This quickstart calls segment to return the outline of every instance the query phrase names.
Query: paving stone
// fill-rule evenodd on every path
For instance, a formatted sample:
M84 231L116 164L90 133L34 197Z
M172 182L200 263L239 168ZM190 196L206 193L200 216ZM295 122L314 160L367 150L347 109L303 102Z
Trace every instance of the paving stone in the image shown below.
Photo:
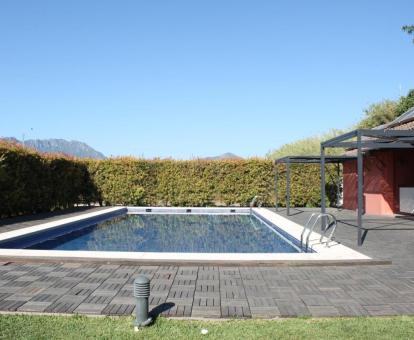
M84 301L84 303L88 303L103 304L109 304L113 298L112 296L93 295L89 295Z
M166 300L167 303L172 303L176 305L190 305L190 307L193 303L193 298L182 299L178 299L168 298Z
M173 286L170 290L168 296L170 298L182 299L185 298L192 298L194 295L195 288L185 288Z
M219 290L219 283L215 284L209 284L197 283L196 286L196 291L203 292L218 292Z
M221 306L231 306L244 307L248 307L249 305L247 300L245 299L223 299L222 297L221 302Z
M11 293L0 293L0 301L12 295Z
M55 282L51 287L54 288L66 288L70 289L74 287L77 283L78 285L78 280L74 279L76 280L72 281L63 280Z
M249 308L248 307L238 306L223 306L222 304L221 309L221 313L223 317L241 317L239 318L251 317L251 313Z
M49 287L45 289L40 293L44 294L55 295L63 295L67 294L67 292L71 289L69 288L59 288Z
M250 305L250 308L251 314L253 318L275 318L280 316L280 312L278 308L276 306L270 307L251 307Z
M50 272L46 275L48 278L55 277L64 277L69 274L67 273L69 272L63 271L54 271Z
M10 281L8 284L8 286L16 287L20 287L19 291L22 288L29 286L32 283L29 281Z
M0 310L5 311L16 311L19 307L27 302L26 300L4 300L0 301Z
M275 300L267 298L259 297L248 297L248 301L250 308L255 307L259 308L264 307L275 307L276 305L276 304Z
M42 293L42 294L35 295L30 301L37 302L53 302L59 299L60 297L60 295L55 295Z
M191 304L187 305L180 305L176 304L167 310L161 313L164 316L185 317L190 317L191 315L192 308Z
M409 315L414 315L414 303L394 303L390 304L391 308L397 312L398 314Z
M275 299L283 301L294 301L298 300L301 301L301 300L298 294L291 289L289 288L273 288L269 290L270 297L274 298Z
M219 307L220 305L220 298L195 298L193 302L193 306L202 307Z
M32 282L37 280L41 278L38 276L25 275L20 277L19 277L14 281L27 281Z
M32 297L32 295L17 294L13 294L8 297L7 297L2 300L10 300L23 301L27 301L31 299Z
M44 288L29 286L25 286L27 287L23 287L16 292L16 294L29 295L33 295L31 296L41 293L44 289Z
M156 306L166 302L167 298L166 296L150 296L149 300L149 304L153 306Z
M322 294L304 295L300 294L299 296L302 301L307 305L318 306L328 306L331 304Z
M306 306L302 303L297 302L293 303L288 301L282 301L276 300L276 303L282 317L286 317L305 316L311 316L310 312Z
M37 280L32 282L26 287L33 287L42 288L46 289L53 285L53 282L49 281L45 281Z
M192 309L191 314L192 317L201 318L220 318L221 316L221 309L218 305L218 307L208 307L204 306L201 308L193 305Z
M80 303L81 302L74 302L72 303L68 301L60 301L58 300L49 305L44 311L48 313L73 313L73 312L77 307Z
M243 287L239 287L241 288L227 289L220 289L220 294L222 299L239 299L246 298L246 295L244 290Z
M107 304L87 303L81 303L74 311L75 313L84 314L101 314L102 310L107 306Z
M64 302L77 303L79 304L85 300L87 296L85 295L64 295L59 298L58 302Z
M369 314L368 312L363 306L356 302L350 301L349 301L342 303L334 304L334 306L338 311L341 317L342 316L350 317L355 316L368 316Z
M108 304L101 312L101 314L108 315L130 315L133 311L135 307L135 305L131 304Z
M209 292L195 291L194 294L194 299L199 298L215 298L220 299L220 292L216 291L217 292Z
M366 309L371 316L387 316L396 315L398 314L396 310L394 310L391 306L387 305L364 305L363 307Z
M18 311L27 312L44 312L48 306L49 307L52 303L53 302L41 301L28 301L17 309Z
M314 306L310 306L308 305L307 307L313 317L335 317L340 316L340 313L335 307L331 306L320 306L322 305Z
M127 297L123 296L116 296L112 298L111 303L114 304L135 304L135 298L132 296Z
M95 290L102 284L98 283L82 282L81 282L72 288L75 289L84 289Z
M92 297L94 295L105 296L112 297L114 296L119 292L115 290L101 289L99 288L95 290L91 293Z
M93 291L93 289L82 288L78 288L74 287L67 293L68 295L81 296L85 296L90 295Z

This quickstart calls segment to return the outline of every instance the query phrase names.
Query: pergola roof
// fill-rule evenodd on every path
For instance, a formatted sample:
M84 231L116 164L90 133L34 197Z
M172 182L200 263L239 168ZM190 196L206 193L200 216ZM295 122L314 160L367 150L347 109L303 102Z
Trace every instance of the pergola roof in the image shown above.
M391 128L391 129L395 128L399 128L399 126L404 124L404 125L414 120L414 107L413 107L398 117L393 121L389 123L384 126L386 128Z
M354 149L361 148L365 150L368 149L397 149L414 148L414 130L400 130L378 129L357 129L320 143L322 148L330 147L335 148L339 148Z
M320 164L321 160L321 156L319 155L314 155L310 156L286 156L275 160L275 164L282 163L307 163ZM356 156L345 155L341 155L333 156L328 155L326 156L325 157L325 163L342 163L348 160L351 160L356 159Z
M325 190L325 167L326 159L325 148L337 148L356 149L357 163L357 203L358 237L357 235L358 245L362 245L364 237L362 216L364 213L364 201L363 192L364 188L363 179L364 175L363 166L363 152L368 150L391 149L414 149L414 130L401 130L385 129L381 127L374 129L360 129L349 132L325 141L321 143L321 212L326 213Z

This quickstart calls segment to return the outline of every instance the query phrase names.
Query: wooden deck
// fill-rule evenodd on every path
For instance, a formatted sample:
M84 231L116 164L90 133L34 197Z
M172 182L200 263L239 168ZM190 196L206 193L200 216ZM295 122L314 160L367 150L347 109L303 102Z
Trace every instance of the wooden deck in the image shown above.
M147 275L151 280L150 304L153 314L172 316L217 318L224 317L250 317L343 316L414 314L414 220L398 218L366 218L365 226L368 230L363 247L356 247L356 235L354 213L347 211L332 211L341 221L338 227L337 239L345 244L371 256L394 261L391 265L351 266L280 267L258 266L253 267L217 266L162 266L108 265L77 263L18 263L8 262L0 263L0 311L121 315L131 314L134 309L134 299L132 295L132 283L137 274ZM63 214L59 216L42 216L40 222L36 218L23 222L9 220L0 230L23 227L67 216ZM300 223L305 221L311 210L303 209L288 218ZM70 214L81 214L85 211L71 211Z

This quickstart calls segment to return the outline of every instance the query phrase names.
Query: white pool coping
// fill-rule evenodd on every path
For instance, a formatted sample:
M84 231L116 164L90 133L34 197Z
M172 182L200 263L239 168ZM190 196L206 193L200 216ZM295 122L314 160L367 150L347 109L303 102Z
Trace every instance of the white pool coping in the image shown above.
M117 262L164 263L219 263L224 264L241 263L246 264L253 263L283 263L288 264L305 263L351 262L349 263L361 262L366 263L374 259L336 242L331 242L329 248L319 242L320 234L313 232L310 237L309 246L316 252L310 253L178 253L156 252L125 252L103 251L75 251L19 249L0 249L0 258L19 259L68 261L72 260L81 261ZM230 208L172 208L146 207L114 207L63 219L0 234L0 241L12 239L28 234L59 227L69 223L76 222L110 213L120 212L126 208L135 213L144 213L148 209L153 209L152 213L157 212L169 212L173 209L177 213L184 213L189 209L194 214L206 212L213 213L230 212ZM294 237L298 240L304 227L265 208L253 208L254 212ZM245 208L231 208L237 212L244 213L250 211Z

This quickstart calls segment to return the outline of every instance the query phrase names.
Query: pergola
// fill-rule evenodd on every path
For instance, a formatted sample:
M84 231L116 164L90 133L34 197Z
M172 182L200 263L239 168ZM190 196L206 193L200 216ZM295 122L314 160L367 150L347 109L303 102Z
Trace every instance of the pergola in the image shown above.
M287 215L290 216L290 195L291 191L290 184L290 164L321 164L321 156L314 155L316 156L288 156L280 158L275 160L275 204L276 212L278 209L278 179L279 175L278 173L277 164L286 164L286 205ZM345 161L349 160L356 159L356 156L334 156L324 155L324 163L337 164L339 172L339 165Z
M321 212L325 214L326 210L325 198L326 194L325 189L325 164L330 162L330 157L325 154L327 148L335 148L356 149L357 169L357 202L358 245L361 246L363 242L363 232L362 217L364 213L363 188L363 152L368 150L389 149L401 149L414 148L414 130L396 130L374 129L358 129L353 131L346 133L328 140L321 143L321 153L320 157L321 171Z

